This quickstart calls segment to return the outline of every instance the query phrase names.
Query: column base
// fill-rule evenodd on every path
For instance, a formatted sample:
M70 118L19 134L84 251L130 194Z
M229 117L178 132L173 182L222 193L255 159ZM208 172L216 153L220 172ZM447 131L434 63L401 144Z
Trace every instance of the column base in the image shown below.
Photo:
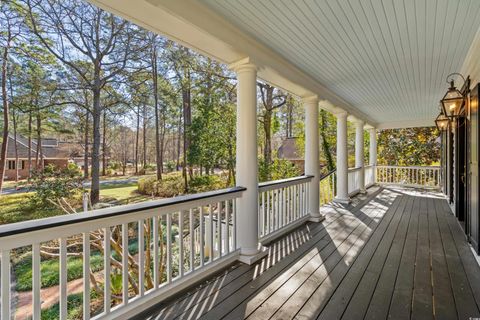
M325 216L321 214L315 216L311 216L308 220L309 222L313 222L317 223L321 222L325 220Z
M239 261L246 264L251 265L268 255L268 248L262 246L257 253L253 254L245 255L247 254L240 254L239 258L238 256L238 261Z
M351 199L347 197L348 198L343 198L335 197L333 200L333 202L343 204L349 204L351 201Z

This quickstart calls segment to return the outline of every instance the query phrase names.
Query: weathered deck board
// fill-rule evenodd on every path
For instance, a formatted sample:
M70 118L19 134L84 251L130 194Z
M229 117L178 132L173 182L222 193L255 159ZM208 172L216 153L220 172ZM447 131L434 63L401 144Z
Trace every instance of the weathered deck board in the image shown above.
M369 194L360 196L348 207L334 206L323 208L328 218L321 224L309 223L271 244L269 248L269 256L253 266L236 264L218 274L210 280L140 315L138 319L293 319L389 319L466 319L480 316L480 269L473 256L462 232L446 201L431 192L420 192L409 189L387 188L383 190L370 189Z

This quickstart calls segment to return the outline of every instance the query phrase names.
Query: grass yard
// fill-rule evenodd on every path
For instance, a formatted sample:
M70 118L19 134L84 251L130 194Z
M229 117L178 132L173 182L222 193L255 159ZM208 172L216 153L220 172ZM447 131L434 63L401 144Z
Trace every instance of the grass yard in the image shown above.
M133 203L151 200L151 197L139 194L137 191L138 187L136 182L132 183L126 184L106 184L101 186L100 194L102 202L108 202L118 204L124 204Z
M29 198L33 193L19 193L21 194L5 195L0 195L0 224L5 224L18 222L36 219L44 218L54 216L62 214L61 210L55 209L39 209L32 206L29 202Z

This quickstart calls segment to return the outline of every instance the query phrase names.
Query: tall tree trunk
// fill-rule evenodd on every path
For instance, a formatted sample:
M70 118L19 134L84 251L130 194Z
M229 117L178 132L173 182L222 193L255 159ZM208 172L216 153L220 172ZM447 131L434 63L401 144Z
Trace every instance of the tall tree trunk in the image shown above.
M287 104L287 110L286 129L286 138L292 138L293 136L293 104L291 100L292 100L289 95L289 100Z
M84 142L85 146L84 151L84 179L88 179L89 177L89 120L89 112L90 111L86 110L85 118L84 131L85 129L84 136Z
M0 153L0 192L2 191L4 176L6 161L8 140L9 128L9 105L7 93L7 66L9 53L10 43L10 31L8 31L8 36L9 40L3 51L2 68L2 80L1 84L2 88L3 104L3 128L2 143Z
M159 109L158 82L158 71L157 58L156 37L152 38L152 51L151 58L152 70L153 88L154 102L155 124L155 140L156 162L156 174L157 180L162 180L162 171L163 163L161 157L160 135L159 120L160 122Z
M99 168L100 160L100 151L101 139L100 128L102 113L102 109L100 105L100 96L101 92L100 81L100 73L98 68L95 68L98 72L95 77L95 84L93 92L93 134L92 159L92 166L91 175L92 179L91 184L91 193L90 195L92 204L95 204L99 202L100 194L100 172Z
M184 82L182 85L183 116L184 121L183 122L183 137L184 141L183 152L183 161L184 165L183 168L183 172L185 188L185 192L188 192L188 185L187 168L190 179L193 175L193 169L188 163L188 153L191 143L190 138L191 116L191 101L190 78L190 69L187 67L185 67L184 74Z
M19 174L19 161L18 150L17 131L17 121L15 111L15 109L13 109L12 112L13 130L14 138L14 142L15 162L15 182L18 182Z
M42 123L41 114L40 110L37 110L36 119L36 130L37 136L36 143L37 141L36 158L36 166L39 170L43 172L44 168L44 157L42 145Z
M272 162L272 155L271 130L273 110L273 95L274 87L268 85L265 88L266 93L265 104L265 110L263 118L264 132L264 159L266 166L270 166Z
M142 138L143 146L143 167L145 171L147 164L147 108L145 104L143 107L143 117L142 121L143 125L143 140Z
M30 180L32 175L32 124L33 120L32 111L30 108L28 118L28 164L27 163L28 168L28 180Z
M178 122L177 132L176 149L176 171L179 171L180 167L180 160L181 148L181 144L182 128L181 130L182 122L182 114L180 114Z
M270 166L272 162L272 156L271 135L271 129L272 111L267 109L264 113L263 121L264 129L264 153L264 160L266 165Z
M134 155L135 161L135 174L138 175L139 171L139 149L140 123L140 105L138 105L137 108L137 119L136 128L135 147L135 157Z
M322 141L322 145L323 153L325 156L327 163L328 171L332 171L335 167L332 155L330 150L330 146L327 139L326 132L327 121L326 118L326 111L324 110L320 110L320 122L321 120L320 129L320 136Z
M102 144L102 176L106 176L106 171L107 165L106 156L108 151L107 148L106 137L107 127L107 123L106 110L104 110L103 113L103 125Z

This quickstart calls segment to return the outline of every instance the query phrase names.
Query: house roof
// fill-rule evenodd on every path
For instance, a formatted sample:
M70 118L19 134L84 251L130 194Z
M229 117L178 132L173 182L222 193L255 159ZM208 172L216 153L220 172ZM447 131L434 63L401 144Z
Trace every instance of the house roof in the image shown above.
M278 156L280 159L291 160L304 160L302 155L300 151L298 149L297 142L297 138L287 138L282 141L282 142L279 148L278 149Z
M65 143L61 143L56 139L49 138L47 139L42 139L42 152L45 159L68 159L72 154L74 149L73 146L75 144ZM28 143L28 139L21 135L17 135L17 152L19 158L28 158L29 152ZM15 137L13 134L9 134L9 139L7 147L7 158L11 159L15 158ZM32 140L31 145L31 156L34 157L36 156L37 145L36 141Z

